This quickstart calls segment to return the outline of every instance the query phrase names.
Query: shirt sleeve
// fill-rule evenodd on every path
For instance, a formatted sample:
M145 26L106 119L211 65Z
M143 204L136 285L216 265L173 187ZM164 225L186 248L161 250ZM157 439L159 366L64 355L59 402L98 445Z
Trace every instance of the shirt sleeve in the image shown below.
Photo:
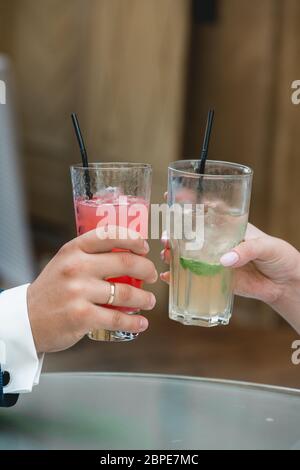
M31 392L33 386L38 384L41 372L43 361L43 355L38 356L35 346L28 315L27 302L27 291L29 284L8 290L1 293L0 298L0 339L5 345L5 350L6 362L2 367L10 373L10 382L4 389L4 393L22 393Z

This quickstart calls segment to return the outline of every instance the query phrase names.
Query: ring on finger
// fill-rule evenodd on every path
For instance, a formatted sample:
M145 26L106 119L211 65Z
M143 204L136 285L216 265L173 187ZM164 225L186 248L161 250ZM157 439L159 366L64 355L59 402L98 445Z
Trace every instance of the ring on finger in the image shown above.
M112 305L115 299L116 287L115 283L111 282L108 282L110 286L110 292L109 297L107 303L107 305Z

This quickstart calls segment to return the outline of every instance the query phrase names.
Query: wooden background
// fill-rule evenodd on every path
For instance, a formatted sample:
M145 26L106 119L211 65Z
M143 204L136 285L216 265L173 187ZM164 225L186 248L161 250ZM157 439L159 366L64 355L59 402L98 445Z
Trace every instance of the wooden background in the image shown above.
M50 236L52 250L74 234L73 214L68 166L80 159L69 119L71 111L77 110L85 133L91 161L119 160L151 162L154 166L153 202L160 201L165 188L168 162L184 156L198 156L207 109L213 105L216 110L216 119L210 157L250 164L255 170L251 220L259 226L300 246L300 226L298 218L300 159L298 153L298 128L300 124L300 107L293 106L290 98L292 81L300 78L300 3L296 0L218 0L215 20L209 23L197 22L192 14L192 0L0 0L0 49L13 57L18 85L20 118L29 207L36 234L44 239ZM260 305L245 300L239 305L245 322L251 321L254 309L259 315L259 322L276 324L273 315ZM160 303L166 312L166 289L161 285L156 288ZM159 243L153 243L153 256L160 270Z
M194 154L198 152L201 143L200 126L204 119L207 108L212 105L217 109L217 117L211 151L212 155L221 159L246 163L253 167L255 172L251 214L251 220L263 229L288 240L300 248L300 226L297 215L297 210L299 195L298 181L300 170L298 143L300 108L291 103L291 83L300 77L300 2L296 0L218 0L218 17L215 23L208 25L194 25L191 44L188 80L188 94L186 111L184 147L185 153Z

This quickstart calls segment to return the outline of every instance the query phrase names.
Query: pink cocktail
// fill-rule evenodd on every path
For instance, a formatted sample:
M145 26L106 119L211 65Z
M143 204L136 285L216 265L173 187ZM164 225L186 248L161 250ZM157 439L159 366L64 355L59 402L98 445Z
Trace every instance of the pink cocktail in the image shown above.
M132 229L141 234L143 238L147 238L148 228L148 221L149 203L141 198L130 196L113 196L108 194L103 196L95 196L90 200L80 198L75 201L77 234L81 235L89 231L99 227L105 227L112 225ZM142 281L128 276L107 278L109 282L129 284L134 287L142 288ZM136 312L138 310L118 307L119 310L128 313ZM116 308L110 306L106 305L107 308ZM115 251L122 251L120 250L112 250Z

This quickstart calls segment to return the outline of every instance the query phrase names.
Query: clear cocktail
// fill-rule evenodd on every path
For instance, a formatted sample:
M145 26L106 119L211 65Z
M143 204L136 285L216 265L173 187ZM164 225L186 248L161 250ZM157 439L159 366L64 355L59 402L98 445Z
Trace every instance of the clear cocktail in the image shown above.
M194 161L183 161L172 164L169 170L169 205L178 204L182 207L183 221L187 226L196 228L196 205L202 209L201 227L203 234L201 242L193 246L191 234L182 230L183 234L181 238L176 237L174 224L171 225L170 235L171 255L171 272L169 310L170 318L186 325L211 326L228 324L232 313L233 297L233 270L222 266L220 262L221 256L232 249L243 240L247 225L251 187L252 171L246 167L218 162L207 162L207 174L203 176L195 175L194 166ZM185 223L190 220L190 224Z

